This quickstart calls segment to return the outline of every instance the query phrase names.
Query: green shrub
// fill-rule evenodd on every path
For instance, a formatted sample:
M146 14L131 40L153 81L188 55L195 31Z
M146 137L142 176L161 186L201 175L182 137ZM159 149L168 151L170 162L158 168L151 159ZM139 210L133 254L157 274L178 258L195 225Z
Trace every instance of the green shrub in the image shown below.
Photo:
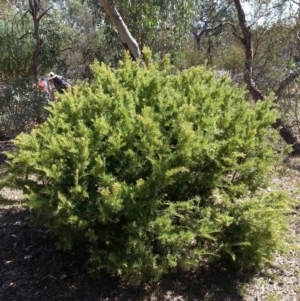
M273 251L279 248L287 224L283 214L287 208L287 202L282 196L274 194L266 196L259 194L277 157L271 148L275 138L269 126L275 119L275 112L270 109L271 101L259 102L254 108L245 102L243 92L229 83L227 78L216 79L214 73L200 67L178 72L169 67L167 56L160 64L147 59L147 67L141 68L140 63L132 62L127 55L116 71L97 62L93 65L94 79L92 84L84 83L62 97L51 109L51 117L30 134L20 134L15 141L18 151L11 156L10 170L11 176L7 181L25 189L29 203L35 212L58 237L60 247L67 248L75 247L79 243L89 243L91 265L95 271L104 269L134 283L146 280L155 280L172 268L181 267L185 269L195 268L228 254L244 267L259 267L272 258Z
M45 120L48 114L47 110L44 108L47 104L47 100L44 95L38 87L32 87L32 79L28 78L17 78L2 86L0 85L0 103L0 134L6 135L12 137L14 137L22 132L29 132L36 124Z

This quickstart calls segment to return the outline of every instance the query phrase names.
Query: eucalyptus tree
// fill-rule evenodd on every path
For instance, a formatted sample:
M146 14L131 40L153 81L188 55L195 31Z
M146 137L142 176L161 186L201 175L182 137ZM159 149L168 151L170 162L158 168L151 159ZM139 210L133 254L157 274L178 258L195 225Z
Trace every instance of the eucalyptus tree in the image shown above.
M114 30L118 20L120 20L118 27L123 26L123 31L125 34L121 39L122 43L119 43L118 47L128 45L128 41L132 42L142 50L144 46L150 47L154 53L175 53L183 47L187 40L191 38L190 27L197 5L202 1L194 0L185 1L181 0L141 0L125 1L117 0L113 2L105 0L100 0L106 12L108 17L113 18L109 11L115 11L115 22L112 18L112 24L105 20L105 32L108 36L108 40L112 45L118 37ZM90 4L95 4L95 1L90 0Z
M33 36L36 42L35 45L35 49L33 53L33 74L37 79L39 72L39 65L41 57L42 40L40 32L40 24L42 20L42 18L46 16L46 14L54 7L51 5L47 5L46 7L44 2L40 0L28 0L29 7L27 11L31 15L33 22Z
M2 35L1 33L1 39L7 39L0 46L0 50L3 55L0 59L4 64L2 71L6 70L5 74L9 74L8 70L11 66L13 73L12 79L22 74L23 77L30 75L35 77L47 71L54 66L62 67L65 61L66 61L62 50L66 48L69 44L69 38L68 29L57 10L53 6L53 1L30 0L22 1L11 0L6 6L7 13L5 17L3 12L0 14ZM5 56L9 56L8 60Z
M254 67L255 56L253 39L251 27L251 23L247 21L244 9L240 0L234 0L234 4L236 8L239 25L239 28L233 26L232 29L234 34L243 46L245 51L244 66L244 80L248 90L254 101L265 99L265 95L255 81L254 75L256 71ZM300 144L297 136L290 125L286 124L283 118L278 118L276 122L272 126L276 129L278 129L282 138L293 147L293 151L298 154L300 153ZM286 70L286 74L278 82L277 86L269 87L269 89L274 91L276 101L277 103L282 95L282 91L284 91L291 82L300 77L300 69L298 68ZM285 1L271 2L269 3L265 2L260 2L260 9L264 7L264 12L266 12L265 17L270 16L269 11L273 13L275 9L279 12L281 17L284 11L284 5L288 3ZM272 10L268 10L269 6L270 4Z
M133 35L137 40L141 48L148 45L155 52L172 52L177 48L178 48L185 42L185 38L190 35L190 30L191 22L194 16L196 7L202 1L163 0L139 1L118 1L118 7L122 16L124 17L125 22L130 29Z
M123 45L130 53L132 58L135 60L139 59L141 56L141 51L139 45L135 39L131 34L121 16L116 8L110 4L108 0L101 0L104 9L108 16L112 21L116 28L119 34L122 41Z

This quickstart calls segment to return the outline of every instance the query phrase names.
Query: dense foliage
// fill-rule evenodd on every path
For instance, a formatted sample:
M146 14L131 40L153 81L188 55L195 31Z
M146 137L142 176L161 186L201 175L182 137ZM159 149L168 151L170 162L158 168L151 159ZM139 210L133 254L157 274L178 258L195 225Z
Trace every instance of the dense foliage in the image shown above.
M29 132L34 127L45 120L48 115L47 107L49 100L41 90L33 83L32 78L18 78L18 79L11 81L9 85L0 89L0 135L11 137L14 137L22 132Z
M275 120L275 113L270 109L271 101L258 102L253 108L243 100L244 92L230 85L226 77L216 79L215 74L202 67L196 67L180 72L170 67L167 56L161 63L151 62L146 52L146 67L140 68L140 62L132 62L127 55L116 70L97 62L93 65L94 81L90 84L86 82L74 88L73 94L67 93L51 109L51 115L47 121L29 134L21 134L16 139L17 152L10 155L9 176L6 183L13 184L24 189L31 207L41 219L58 237L60 247L71 248L80 243L88 243L91 265L95 271L104 269L134 283L156 279L173 268L181 267L186 269L195 268L229 254L232 259L246 268L259 267L272 258L273 251L281 248L283 234L287 226L284 214L288 203L281 195L271 194L265 195L260 192L277 157L272 149L274 138L269 126Z
M24 77L26 77L32 74L32 54L34 46L32 39L26 35L26 31L31 29L28 23L28 18L23 18L15 10L14 13L8 11L4 18L0 16L0 82L6 83L17 78L21 75Z

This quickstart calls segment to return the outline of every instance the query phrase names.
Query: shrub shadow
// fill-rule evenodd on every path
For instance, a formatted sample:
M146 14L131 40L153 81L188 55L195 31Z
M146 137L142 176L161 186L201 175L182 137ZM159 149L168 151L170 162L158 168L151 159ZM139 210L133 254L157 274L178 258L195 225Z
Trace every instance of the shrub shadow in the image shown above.
M0 252L0 300L12 300L16 301L35 300L52 301L56 300L73 301L100 301L105 300L109 301L170 300L185 301L189 300L196 301L212 300L217 301L238 301L243 300L240 289L243 284L248 281L248 277L239 273L226 263L220 263L201 269L194 273L188 273L181 271L164 276L160 282L154 285L145 285L139 288L133 288L122 283L117 277L113 277L105 273L100 274L97 278L91 278L87 271L88 267L88 253L85 247L78 247L72 251L60 251L56 249L54 236L41 225L32 225L31 220L31 212L23 206L20 200L20 195L16 192L11 190L0 196L0 239L1 243ZM1 152L6 151L14 151L14 147L11 141L1 138L0 145L0 166L2 168L7 156Z
M192 273L177 272L164 277L158 284L134 289L123 284L116 277L112 277L104 273L96 279L90 277L87 271L87 253L85 248L79 247L74 251L58 251L55 246L55 239L50 232L40 225L31 225L31 212L25 208L8 205L1 205L0 210L0 239L1 243L0 262L0 300L37 300L50 301L54 300L81 301L107 300L112 301L122 300L126 301L133 300L207 300L238 301L243 299L239 292L242 284L247 280L245 275L240 275L229 266L220 263L192 274Z

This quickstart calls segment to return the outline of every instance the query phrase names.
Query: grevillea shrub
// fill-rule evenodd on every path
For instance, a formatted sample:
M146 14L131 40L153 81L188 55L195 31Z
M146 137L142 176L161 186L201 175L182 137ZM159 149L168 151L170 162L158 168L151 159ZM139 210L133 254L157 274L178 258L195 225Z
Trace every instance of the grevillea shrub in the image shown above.
M142 67L139 62L132 62L127 55L116 70L96 62L92 67L94 78L93 83L82 83L62 97L51 109L51 116L41 125L29 134L21 134L14 140L18 151L11 155L8 170L11 176L5 181L24 189L31 207L51 231L55 233L62 248L75 248L78 243L86 243L90 252L90 263L94 271L104 269L136 284L144 280L155 280L173 268L193 269L222 257L234 260L242 266L252 268L259 267L271 259L274 251L280 248L287 225L284 213L288 209L287 201L279 194L263 194L260 188L264 186L277 157L272 149L275 138L269 126L276 118L269 99L252 106L245 102L243 91L230 85L227 78L216 79L215 74L203 67L195 67L181 72L170 68L167 57L161 62L151 61L146 53L146 66Z

